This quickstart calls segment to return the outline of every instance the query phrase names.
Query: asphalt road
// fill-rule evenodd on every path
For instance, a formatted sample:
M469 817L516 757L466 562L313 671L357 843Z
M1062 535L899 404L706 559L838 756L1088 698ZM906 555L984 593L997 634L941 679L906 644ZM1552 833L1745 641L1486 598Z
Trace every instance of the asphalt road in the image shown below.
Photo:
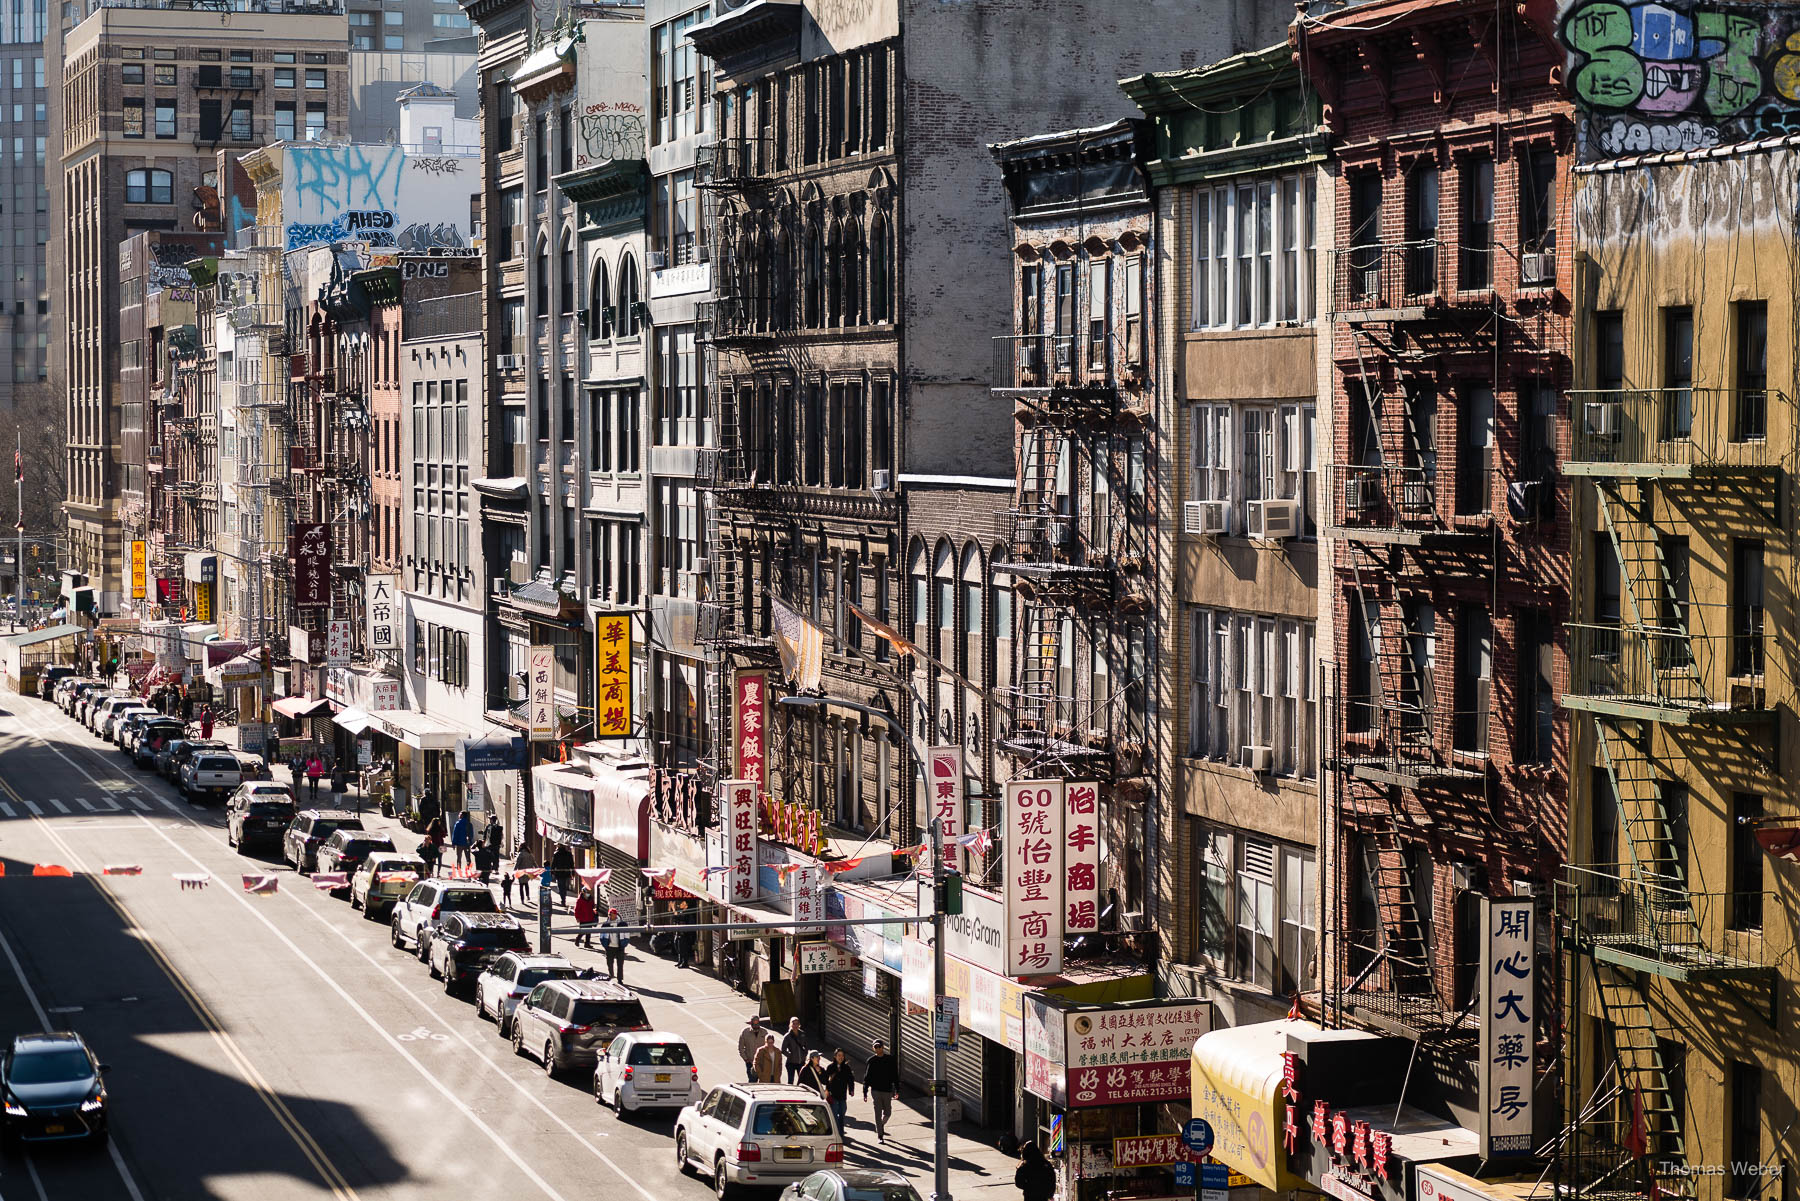
M270 861L260 866L225 847L220 811L192 809L47 703L5 695L0 709L0 1037L50 1026L79 1030L108 1065L113 1135L111 1148L41 1147L0 1157L0 1201L69 1201L336 1198L670 1201L708 1196L707 1182L677 1173L667 1117L624 1122L594 1103L578 1078L550 1081L533 1062L517 1058L466 1000L445 997L420 964L388 946L387 931ZM648 999L654 1023L724 1044L734 1019L704 1012L673 993ZM268 898L244 894L238 877L256 865L280 872L281 890ZM736 1068L726 1055L701 1056L702 1081L721 1081ZM33 864L60 864L77 871L73 878L32 877ZM173 876L198 871L213 877L205 889L183 890ZM137 865L141 875L100 875L107 865Z

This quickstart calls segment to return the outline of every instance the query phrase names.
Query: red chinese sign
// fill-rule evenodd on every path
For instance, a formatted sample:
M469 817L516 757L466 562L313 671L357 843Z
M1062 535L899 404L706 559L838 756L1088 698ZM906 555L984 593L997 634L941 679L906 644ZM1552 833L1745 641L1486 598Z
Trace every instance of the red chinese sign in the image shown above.
M1086 1107L1154 1102L1184 1097L1189 1095L1191 1062L1186 1060L1178 1062L1118 1065L1113 1067L1071 1070L1068 1079L1068 1102L1071 1107Z
M1004 833L1005 889L1004 975L1018 977L1060 972L1063 959L1063 889L1064 781L1010 781L1005 787Z
M1114 1166L1118 1168L1131 1168L1164 1166L1186 1162L1197 1163L1202 1161L1187 1146L1180 1134L1156 1134L1118 1137L1114 1139Z
M930 816L940 821L944 861L952 870L958 866L958 848L954 840L963 833L962 818L964 807L964 768L963 751L958 747L934 747L929 749L927 759L930 777Z
M1099 856L1099 785L1093 781L1072 781L1065 788L1064 867L1064 931L1071 934L1093 932L1099 929L1100 892L1098 882Z
M763 672L742 672L736 678L735 712L736 752L735 770L737 778L750 782L760 790L766 782L766 693L767 675Z
M756 785L748 781L737 780L725 782L723 811L727 873L727 899L740 904L756 900L758 860L757 837Z

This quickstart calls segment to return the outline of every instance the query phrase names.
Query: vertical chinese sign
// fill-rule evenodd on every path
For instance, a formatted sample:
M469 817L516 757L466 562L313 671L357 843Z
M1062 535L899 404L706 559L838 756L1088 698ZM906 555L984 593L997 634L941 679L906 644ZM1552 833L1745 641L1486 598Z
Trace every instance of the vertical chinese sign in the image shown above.
M131 598L142 599L147 596L147 563L146 542L142 540L134 540L129 543L130 553L130 562Z
M1480 1034L1480 1093L1479 1136L1481 1154L1485 1157L1529 1154L1532 1148L1535 1021L1535 911L1531 899L1481 899L1481 913L1484 934L1482 957L1482 1016Z
M329 525L323 523L297 523L291 528L289 554L293 564L293 604L298 608L325 608L330 606L332 544Z
M630 614L604 614L596 616L596 651L595 662L596 696L595 735L598 739L629 738L632 733L632 635Z
M528 698L529 736L532 741L549 741L554 737L555 717L553 698L554 647L534 644L528 651Z
M1075 934L1099 931L1098 845L1099 825L1098 783L1090 781L1070 781L1065 788L1065 815L1063 860L1065 932Z
M351 660L351 622L346 619L331 619L327 625L326 665L330 667L348 667Z
M1004 975L1015 976L1045 975L1062 970L1063 853L1065 819L1065 786L1063 781L1016 781L1005 785L1004 847L1005 859L1005 893Z
M396 652L398 648L399 615L396 600L398 592L398 576L392 573L366 576L366 628L365 646L370 654L381 652Z
M737 676L735 684L735 777L753 783L761 792L766 782L766 672L742 672Z
M796 925L794 935L824 932L824 926L815 924L825 918L825 907L822 889L824 873L822 868L811 866L794 868L789 877L791 913L794 923L809 923Z
M929 749L927 758L930 782L930 817L938 819L942 826L943 854L946 866L953 869L958 866L958 848L955 841L962 833L962 815L964 811L964 771L963 750L959 747L934 747Z
M727 899L736 903L747 903L755 900L757 895L757 785L745 780L735 780L724 783L724 818L726 833Z

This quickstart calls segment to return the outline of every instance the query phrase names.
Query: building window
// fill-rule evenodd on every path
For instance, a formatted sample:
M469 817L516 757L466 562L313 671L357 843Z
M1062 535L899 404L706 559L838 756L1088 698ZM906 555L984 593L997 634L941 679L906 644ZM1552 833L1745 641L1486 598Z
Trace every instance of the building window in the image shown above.
M283 68L278 67L273 70L273 86L280 89L293 89L296 85L296 73L294 68L290 67Z
M1764 669L1764 545L1761 540L1737 539L1734 544L1730 602L1732 618L1733 650L1733 674L1739 676L1761 676Z
M1111 261L1107 257L1089 260L1087 276L1087 315L1088 365L1090 372L1104 372L1108 366L1111 358L1110 284L1111 280Z
M641 328L639 273L634 255L628 251L622 257L619 268L617 294L617 310L613 320L614 329L618 336L635 339Z
M1757 930L1763 927L1764 853L1755 833L1764 813L1763 798L1758 794L1738 792L1732 794L1731 813L1731 927L1742 930Z
M1222 404L1197 404L1190 407L1193 454L1187 499L1193 501L1229 501L1232 460L1230 451L1233 416L1231 406Z
M1144 286L1143 257L1135 255L1126 258L1123 263L1122 298L1121 312L1124 361L1127 366L1140 369L1146 364L1146 351L1144 308Z
M1491 287L1494 210L1494 162L1486 158L1469 158L1461 165L1459 204L1461 225L1458 287L1463 290L1482 290Z
M122 137L140 139L145 136L145 110L143 98L128 98L123 101L122 112Z
M158 169L136 169L126 173L126 202L131 203L143 203L166 204L172 203L172 176L169 171Z
M1519 218L1521 255L1555 251L1556 161L1554 151L1547 147L1530 149L1520 157L1521 177L1521 190Z
M1192 624L1188 756L1258 770L1266 759L1269 774L1311 779L1316 773L1315 690L1316 637L1313 623L1217 609L1194 608L1189 611Z
M1516 662L1518 673L1519 720L1517 724L1519 761L1531 763L1548 763L1552 759L1555 706L1553 683L1555 627L1550 613L1538 610L1518 610L1515 615Z
M305 140L309 141L322 139L326 132L326 107L322 104L307 103L305 114Z
M1463 605L1459 613L1457 634L1458 642L1453 682L1454 727L1453 738L1455 750L1486 754L1490 704L1493 646L1492 618L1485 606Z
M696 596L695 566L698 555L698 497L693 485L658 482L660 518L657 577L659 595L692 598Z
M1768 328L1767 305L1766 301L1745 301L1735 304L1734 357L1736 373L1733 412L1733 438L1737 441L1763 440L1767 434L1767 342Z
M1440 216L1440 173L1435 165L1421 164L1414 166L1407 177L1407 200L1406 263L1408 292L1413 296L1434 293L1438 287L1439 226Z
M1685 440L1691 437L1693 421L1692 400L1694 322L1691 307L1680 306L1663 309L1664 355L1663 385L1664 389L1661 437L1665 440Z
M121 82L127 85L142 85L145 81L145 70L142 62L136 63L124 63L121 69ZM15 59L15 88L22 86L22 60Z
M248 107L233 107L229 113L228 120L229 140L236 142L249 142L254 140L252 112Z
M576 306L576 260L572 236L565 232L561 245L559 266L560 272L558 281L559 311L566 314L575 312Z
M1729 1063L1727 1086L1729 1093L1728 1104L1730 1173L1725 1195L1732 1198L1752 1198L1760 1196L1771 1180L1763 1174L1761 1130L1762 1098L1762 1068L1756 1064L1734 1060Z
M658 445L703 445L704 411L696 360L694 326L675 327L660 327L656 330L659 376Z
M310 68L305 70L304 81L306 90L324 90L326 86L326 71L322 68L314 69Z
M155 104L154 113L155 121L154 132L158 139L171 139L177 136L177 113L175 101L158 100Z
M1233 979L1244 981L1281 996L1309 990L1316 978L1317 921L1313 883L1314 861L1312 853L1277 842L1196 823L1196 855L1200 869L1195 873L1200 956L1215 963Z
M611 292L606 264L603 258L596 257L590 279L588 294L588 335L591 341L603 341L612 337L612 322L613 316Z
M1310 173L1280 179L1247 182L1232 186L1199 190L1195 192L1193 324L1195 328L1237 328L1312 321L1315 315L1315 180Z
M275 136L277 141L292 141L296 139L296 106L291 102L275 104Z
M704 131L706 111L712 95L710 59L696 53L687 35L690 28L709 19L711 9L703 7L655 27L651 34L651 90L653 107L651 129L654 142L659 144Z

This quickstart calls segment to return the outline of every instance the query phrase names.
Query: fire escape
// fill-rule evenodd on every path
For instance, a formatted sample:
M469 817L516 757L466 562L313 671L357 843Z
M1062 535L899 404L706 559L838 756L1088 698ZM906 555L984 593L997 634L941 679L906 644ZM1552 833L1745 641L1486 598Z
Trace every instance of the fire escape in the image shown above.
M233 277L233 303L229 314L238 337L233 380L219 384L233 393L220 401L236 409L238 457L234 482L240 497L239 556L251 573L251 624L257 643L279 644L277 627L285 623L284 564L289 515L287 510L290 425L281 357L285 344L287 282L284 271L282 230L273 226L251 226L239 231L238 240L248 270Z
M1775 710L1763 684L1767 641L1760 613L1693 601L1685 547L1721 539L1719 524L1763 524L1771 538L1782 537L1781 478L1793 455L1766 437L1763 415L1789 402L1766 390L1681 387L1617 388L1570 392L1567 474L1585 482L1599 544L1585 619L1570 625L1570 686L1563 705L1588 719L1597 787L1610 787L1618 816L1619 863L1568 868L1556 897L1572 995L1592 998L1582 1009L1598 1015L1608 1073L1579 1092L1580 1072L1570 1071L1569 1113L1586 1116L1566 1138L1562 1167L1580 1196L1694 1196L1672 1068L1663 1057L1668 997L1718 987L1773 1016L1773 969L1760 959L1761 939L1734 938L1730 932L1747 897L1691 887L1683 837L1667 805L1667 789L1706 771L1687 758L1698 751L1717 764L1721 752L1774 781L1776 777ZM1569 1064L1595 1061L1582 1047L1595 1031L1570 1028Z
M1498 564L1492 436L1466 450L1468 414L1452 421L1453 396L1440 395L1446 361L1475 360L1485 372L1511 333L1490 287L1467 288L1473 270L1490 278L1499 253L1458 254L1453 244L1434 237L1391 243L1362 240L1333 253L1331 301L1335 353L1347 387L1326 485L1339 593L1348 610L1340 624L1338 663L1351 665L1335 717L1336 756L1345 821L1361 835L1362 870L1371 892L1360 914L1348 914L1339 1003L1362 1019L1410 1037L1462 1040L1475 1036L1477 1024L1433 963L1434 933L1422 907L1414 855L1435 815L1484 812L1488 781L1486 750L1489 701L1483 679L1470 695L1443 696L1439 680L1440 586L1453 581L1491 580ZM1455 456L1440 463L1440 430L1458 428Z

